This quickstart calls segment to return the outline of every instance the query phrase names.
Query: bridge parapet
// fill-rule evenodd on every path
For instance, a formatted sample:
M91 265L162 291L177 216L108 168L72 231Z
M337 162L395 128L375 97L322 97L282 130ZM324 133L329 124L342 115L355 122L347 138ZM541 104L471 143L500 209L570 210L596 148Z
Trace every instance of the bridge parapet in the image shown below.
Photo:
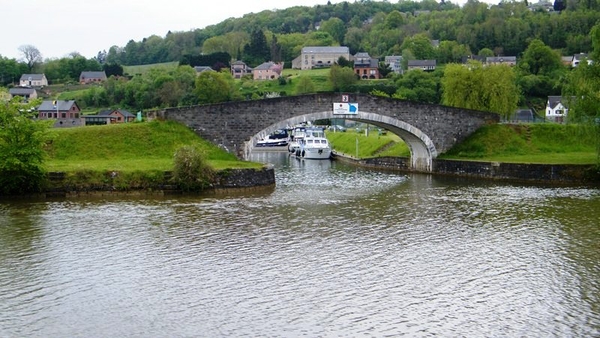
M260 100L231 102L187 107L169 108L157 113L160 117L181 122L194 130L199 136L220 146L243 159L247 159L258 138L276 130L303 122L323 119L338 118L363 122L378 126L398 135L408 144L411 151L411 164L415 170L431 171L433 159L470 135L481 126L499 122L500 118L498 114L414 102L359 94L343 94L348 101L358 105L358 110L350 114L334 114L333 103L342 102L342 94L330 93L275 98Z

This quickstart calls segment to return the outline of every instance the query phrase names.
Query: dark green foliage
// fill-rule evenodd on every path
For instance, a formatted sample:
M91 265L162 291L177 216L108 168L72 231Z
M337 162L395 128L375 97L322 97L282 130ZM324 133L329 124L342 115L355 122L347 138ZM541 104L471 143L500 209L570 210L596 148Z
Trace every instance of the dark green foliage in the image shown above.
M176 151L174 158L173 180L183 191L199 191L210 185L215 176L215 172L208 164L206 160L206 155L198 147L190 146L183 146Z
M107 63L102 65L102 68L105 72L107 77L114 76L123 76L123 68L122 66L115 63Z
M231 54L224 52L217 52L206 55L200 54L193 55L189 54L184 55L180 60L180 65L188 65L192 67L199 66L210 66L215 70L219 70L219 65L225 65L225 67L229 67L231 59Z
M261 64L270 60L271 56L271 50L267 42L264 32L260 29L255 29L252 33L250 38L250 42L244 47L243 54L243 58L247 63L253 67L257 66Z
M43 166L44 156L43 144L45 139L45 135L48 125L43 122L34 121L31 117L35 111L30 109L40 102L35 101L28 104L21 104L19 97L8 103L0 105L0 195L13 195L39 191L45 182L45 171Z

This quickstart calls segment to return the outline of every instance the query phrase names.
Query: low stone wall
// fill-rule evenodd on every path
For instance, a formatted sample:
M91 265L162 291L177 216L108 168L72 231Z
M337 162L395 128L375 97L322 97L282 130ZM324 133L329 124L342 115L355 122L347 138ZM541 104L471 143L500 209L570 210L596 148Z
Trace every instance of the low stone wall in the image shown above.
M594 173L595 165L554 165L487 162L433 159L433 174L466 177L505 180L535 182L543 182L557 184L575 184L600 185L598 173ZM410 168L410 159L401 157L386 157L363 159L359 160L342 156L336 154L334 159L351 163L359 166L408 172L418 172Z
M165 172L163 182L157 182L153 184L140 185L139 182L126 187L116 187L110 184L94 185L88 185L82 184L77 186L67 183L66 174L63 172L51 172L47 174L51 186L39 194L34 194L22 197L37 197L41 198L58 197L107 196L157 196L175 194L183 194L184 192L170 182L171 172ZM214 183L209 187L198 193L203 194L214 194L229 193L235 191L251 191L269 189L273 189L275 185L275 179L274 168L270 167L259 169L230 169L219 171L216 176Z

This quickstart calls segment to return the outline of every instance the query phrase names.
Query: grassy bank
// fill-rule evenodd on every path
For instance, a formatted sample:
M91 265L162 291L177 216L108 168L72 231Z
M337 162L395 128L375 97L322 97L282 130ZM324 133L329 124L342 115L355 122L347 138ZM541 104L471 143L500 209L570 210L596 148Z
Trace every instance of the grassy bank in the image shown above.
M515 163L563 164L597 164L598 157L595 146L597 137L590 128L574 125L549 124L509 125L502 124L486 126L480 129L463 142L438 158L450 159ZM359 133L350 130L336 133L329 132L327 136L336 151L356 158L357 143L358 139L358 158L365 158L387 156L411 156L406 144L395 135L378 135L377 131L372 131L367 138L364 132Z
M357 132L353 129L349 129L345 132L333 132L329 131L326 135L334 150L339 153L356 158L365 158L391 156L402 157L410 156L410 152L407 145L396 135L388 132L381 136L377 130L371 130L367 136L365 131Z
M197 145L205 152L208 162L214 169L237 168L259 168L260 164L250 162L240 161L232 154L228 153L209 142L201 139L192 131L183 125L170 121L155 121L147 123L133 123L104 126L90 126L75 128L53 129L50 141L47 146L48 157L46 164L48 171L63 171L67 172L82 171L114 171L123 172L146 171L167 171L173 169L173 156L176 150L184 145Z
M541 124L507 125L503 124L486 126L478 130L466 140L441 156L439 158L452 159L507 162L514 163L563 164L592 164L597 163L598 157L596 150L596 136L591 128L577 125L562 125L549 123Z

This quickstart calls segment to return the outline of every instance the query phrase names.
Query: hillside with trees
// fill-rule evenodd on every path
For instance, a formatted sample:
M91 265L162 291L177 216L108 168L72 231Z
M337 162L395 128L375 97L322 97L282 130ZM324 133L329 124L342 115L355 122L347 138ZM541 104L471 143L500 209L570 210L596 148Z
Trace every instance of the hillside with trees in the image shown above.
M228 19L218 24L185 32L170 32L163 37L153 35L138 41L131 40L124 46L113 46L89 60L75 53L66 58L41 60L34 46L28 46L22 61L0 57L0 81L2 85L12 85L25 72L45 73L51 84L67 84L76 82L80 71L105 70L110 79L101 86L72 94L68 98L76 98L83 108L116 106L138 110L221 101L257 98L272 94L291 95L319 90L362 92L430 103L439 103L500 112L507 115L518 106L541 107L549 95L559 95L576 90L578 81L587 79L580 69L575 73L561 62L561 56L594 52L592 28L600 21L600 3L589 1L550 2L502 1L494 5L471 0L461 7L449 1L424 0L419 2L402 0L395 3L383 1L357 1L307 7L299 6L273 11L269 10ZM402 55L404 68L410 59L436 59L439 66L434 72L411 71L400 75L391 73L383 80L357 81L349 76L347 60L340 60L338 68L331 68L325 89L306 73L295 75L290 74L276 82L245 79L234 81L227 73L231 60L244 60L251 68L265 61L283 61L288 67L304 46L340 46L348 46L352 55L361 51L381 60L388 55ZM510 69L478 68L473 77L453 66L469 55L488 56L517 56L518 64ZM143 74L127 74L123 69L129 66L161 63L178 61L180 68L157 68ZM198 77L192 67L200 65L226 71ZM470 100L455 100L459 89L471 92ZM209 95L211 90L219 91L219 95ZM492 80L482 81L486 77L493 76Z

